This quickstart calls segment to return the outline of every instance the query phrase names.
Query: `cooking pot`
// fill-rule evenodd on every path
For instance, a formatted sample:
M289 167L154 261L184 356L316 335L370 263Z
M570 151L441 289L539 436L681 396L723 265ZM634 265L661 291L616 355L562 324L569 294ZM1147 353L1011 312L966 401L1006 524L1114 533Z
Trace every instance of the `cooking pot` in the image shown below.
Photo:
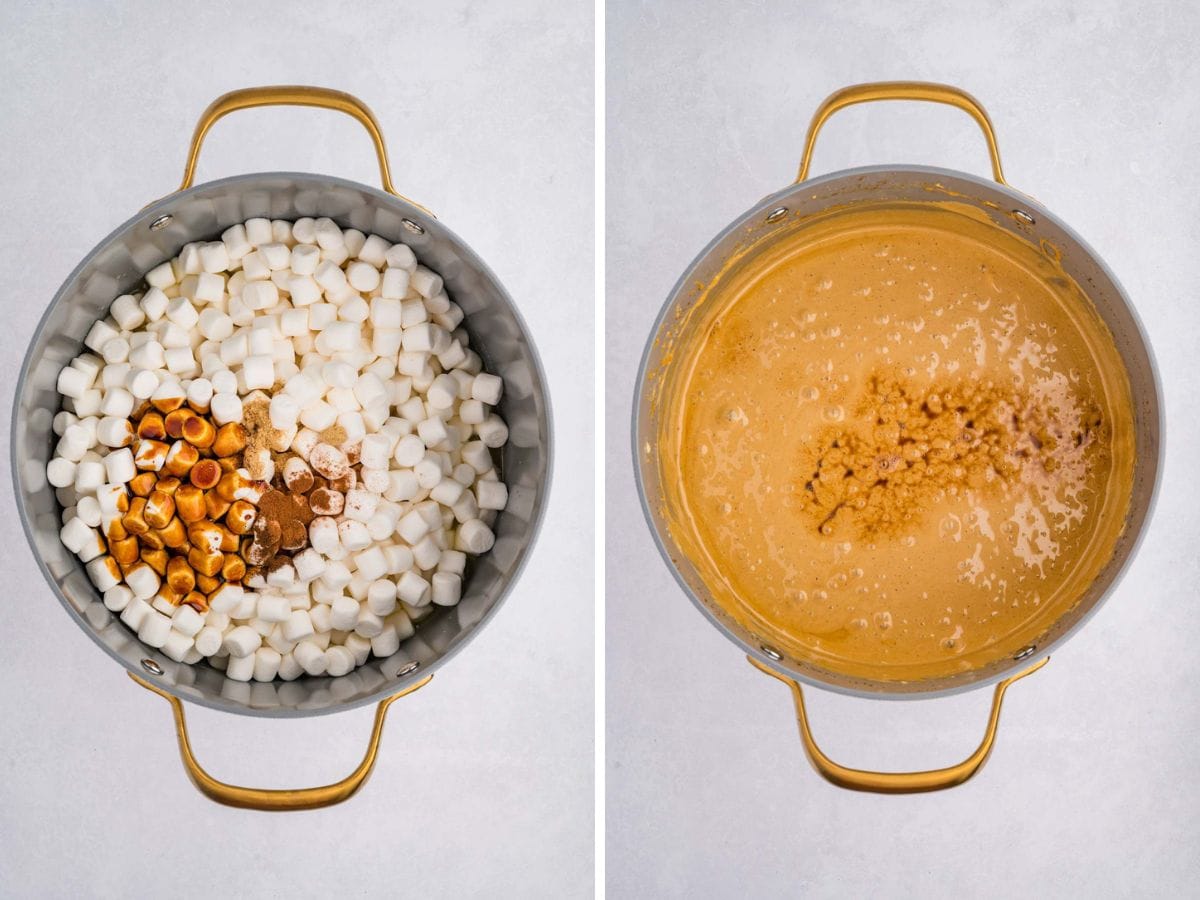
M315 808L341 802L363 785L373 766L387 709L393 701L420 688L492 618L527 562L541 522L550 481L551 433L549 398L537 353L513 300L481 259L427 209L397 194L392 185L384 140L375 117L361 101L345 93L317 87L278 86L238 90L218 98L201 116L192 140L179 190L145 207L98 244L69 275L44 314L29 345L17 385L11 436L15 493L20 519L48 584L78 626L141 685L167 699L171 705L186 773L203 793L222 804L268 810ZM439 273L466 314L464 325L487 370L503 377L506 390L497 410L509 426L510 438L502 453L501 470L509 492L508 506L495 521L495 547L469 565L459 605L435 611L392 656L374 660L343 677L303 677L295 682L241 683L210 666L177 664L139 641L105 606L78 559L59 540L61 510L44 474L55 443L51 420L61 404L56 387L57 372L82 350L83 336L117 296L138 289L145 273L192 241L215 240L230 225L259 216L280 219L327 216L342 226L410 245L421 263ZM296 717L340 712L373 702L378 704L365 758L352 775L334 784L301 790L263 790L222 784L207 774L191 754L182 700L233 713L274 717ZM319 107L348 113L367 129L377 154L383 190L327 175L282 172L247 174L192 186L202 141L215 121L233 111L274 104Z
M698 609L745 653L754 666L791 687L803 748L820 775L844 788L890 793L938 790L962 783L980 770L994 744L1003 697L1008 686L1045 665L1051 651L1082 626L1112 591L1131 560L1151 511L1162 461L1160 393L1153 359L1137 317L1115 277L1077 234L1037 202L1006 185L991 121L981 105L966 92L947 85L912 82L859 84L835 92L820 105L809 126L798 176L794 184L763 199L714 238L680 277L658 317L643 354L635 396L633 443L636 476L643 509L662 556ZM882 203L943 204L950 200L967 207L1000 235L1012 235L1038 248L1084 291L1112 335L1132 388L1136 451L1130 504L1112 556L1076 602L1066 605L1048 627L1042 622L1017 637L1010 653L988 663L922 680L883 680L839 672L797 652L776 646L730 615L716 600L670 528L677 510L664 466L666 436L679 426L665 413L685 374L689 343L696 338L720 276L735 266L745 272L773 248L805 241L805 224L834 209L866 209ZM983 741L972 755L958 765L924 772L880 773L847 768L828 758L815 743L806 714L801 683L863 697L896 698L934 697L994 683L993 701ZM868 166L808 179L813 150L820 128L832 114L850 105L877 100L920 100L950 105L969 114L983 131L991 161L992 181L960 172L924 166Z

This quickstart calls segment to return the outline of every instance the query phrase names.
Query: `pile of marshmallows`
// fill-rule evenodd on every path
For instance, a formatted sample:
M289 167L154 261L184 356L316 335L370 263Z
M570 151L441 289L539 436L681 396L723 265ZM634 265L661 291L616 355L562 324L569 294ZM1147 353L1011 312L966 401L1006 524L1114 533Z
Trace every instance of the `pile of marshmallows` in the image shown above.
M495 470L492 451L506 444L509 429L493 411L503 386L469 347L461 308L447 297L441 276L418 264L410 247L340 227L328 218L288 221L254 218L225 230L219 241L191 244L147 274L145 293L120 295L83 341L88 350L62 370L57 382L64 409L53 420L59 441L46 473L64 509L61 539L84 562L106 605L144 642L179 662L208 660L232 679L266 681L310 675L344 675L374 656L389 657L433 606L457 604L467 555L485 553L493 546L492 523L507 502L507 489ZM128 484L138 472L131 446L130 417L156 399L184 397L193 409L206 410L217 425L243 420L242 397L267 391L276 452L288 450L305 459L331 430L346 437L338 449L361 464L341 515L314 519L308 546L285 564L238 584L225 581L207 597L207 611L174 602L145 565L130 582L107 554L105 537L128 506Z

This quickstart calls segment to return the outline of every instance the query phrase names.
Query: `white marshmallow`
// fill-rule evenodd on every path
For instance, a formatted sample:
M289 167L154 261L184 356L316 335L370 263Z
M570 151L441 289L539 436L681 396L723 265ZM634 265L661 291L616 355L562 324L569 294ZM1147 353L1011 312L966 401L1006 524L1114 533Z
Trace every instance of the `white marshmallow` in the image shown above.
M474 518L462 523L457 532L455 543L456 548L472 554L480 554L485 553L491 549L494 543L494 535L490 528L478 518Z
M157 322L165 313L169 300L163 291L156 287L151 287L142 297L139 304L146 318L151 322Z
M125 573L125 581L133 593L134 597L140 600L147 600L157 593L161 583L159 576L150 566L144 563L137 563Z
M243 405L239 396L234 392L225 393L214 393L210 403L210 413L213 419L219 426L231 422L241 422L243 418Z
M282 654L269 647L261 647L254 653L253 677L256 682L269 682L274 680L279 671L282 660Z
M199 320L199 314L195 307L188 298L180 296L169 301L166 314L169 321L185 329L190 329L196 326Z
M126 484L136 476L137 470L132 450L126 447L114 450L104 457L104 465L108 482L115 484Z
M227 270L230 265L230 257L226 245L221 241L207 242L199 245L199 252L201 264L205 273L219 273Z
M88 390L95 379L85 374L75 367L69 365L60 370L56 384L58 393L68 398L78 399Z
M252 653L239 657L230 655L225 666L225 675L228 679L239 682L247 682L252 680L256 656Z
M243 302L250 310L265 310L278 304L279 300L278 288L271 280L249 282L244 286L241 297Z
M321 432L333 425L337 417L337 410L322 399L307 405L301 412L299 420L302 425L315 432Z
M223 642L222 633L218 628L206 625L195 635L194 645L203 657L210 657L220 651Z
M47 464L47 480L54 488L63 488L74 483L77 463L62 457L56 457Z
M199 373L199 367L192 350L187 346L165 350L165 360L167 368L172 374L182 378L190 377Z
M363 549L371 544L371 539L364 523L350 519L345 519L337 524L340 543L343 547L352 552Z
M234 628L224 636L223 647L234 658L245 658L254 653L262 645L262 636L254 629L247 625L241 625Z
M173 616L171 626L174 630L187 637L194 638L205 625L205 617L190 606L182 603L176 610Z
M349 264L347 268L347 279L351 286L357 290L366 293L375 289L380 284L380 273L376 267L366 262L356 261Z
M106 608L113 612L121 612L133 599L132 591L124 584L117 584L106 590L103 595L103 602Z
M244 598L244 589L240 586L227 583L217 588L209 597L210 608L213 612L228 614L233 612L241 605Z
M479 439L487 446L493 448L498 448L504 445L508 439L508 428L500 417L493 414L487 417L484 421L475 427Z
M400 600L411 606L423 606L429 604L431 587L429 583L413 570L409 570L400 577L397 583L397 594Z
M151 648L162 648L169 638L171 630L171 619L162 613L152 609L143 619L137 631L138 639Z
M286 393L277 393L271 399L269 405L269 414L272 426L277 429L284 430L295 427L300 411L300 406L294 398Z
M125 331L133 331L142 325L145 321L146 317L138 302L137 298L132 295L126 294L118 297L114 300L109 312L118 326Z
M314 640L301 640L293 651L293 656L306 673L312 676L318 676L326 673L327 660L324 652Z
M275 371L273 357L266 355L259 355L255 356L248 356L243 363L242 370L242 376L247 390L264 389L271 388L275 380Z
M75 509L76 516L90 527L97 528L103 523L103 516L98 501L91 494L79 497ZM76 491L80 490L77 477ZM81 467L85 464L81 463Z
M432 575L432 585L431 598L433 603L440 606L452 606L457 604L461 597L461 577L457 574L438 572Z
M120 333L104 319L98 319L92 325L83 342L85 346L100 354L104 346L111 341L119 337Z
M502 510L507 506L508 494L507 487L503 482L496 480L481 480L475 486L476 501L481 510Z

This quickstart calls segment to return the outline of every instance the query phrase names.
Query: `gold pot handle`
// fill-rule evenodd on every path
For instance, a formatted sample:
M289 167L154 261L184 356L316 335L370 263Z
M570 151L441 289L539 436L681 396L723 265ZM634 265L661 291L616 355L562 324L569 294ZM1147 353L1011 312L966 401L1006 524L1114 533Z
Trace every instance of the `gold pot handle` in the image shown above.
M865 83L847 87L832 93L818 108L811 121L796 183L807 179L818 132L827 119L838 110L860 103L887 100L927 101L949 105L968 113L978 124L986 139L994 180L1001 184L1007 184L1003 175L999 151L991 120L982 105L970 94L956 87L938 83L907 81Z
M229 113L240 110L268 106L304 106L328 109L344 113L357 120L368 132L377 153L382 189L435 217L427 208L398 193L393 186L385 143L379 124L371 110L357 97L344 92L322 87L294 85L243 88L229 92L215 99L202 114L193 133L184 172L178 191L187 190L193 183L196 166L204 139L212 125Z
M172 706L180 753L186 773L202 794L219 803L234 807L264 811L283 811L313 809L331 806L346 800L359 790L372 772L387 711L393 702L425 686L433 675L381 701L376 710L373 727L366 752L358 767L346 778L331 784L307 789L263 789L235 786L219 781L207 773L196 760L190 746L182 703L176 696L130 672L130 677L139 685L167 700Z
M851 790L888 794L904 794L936 791L963 784L980 770L990 755L995 740L1004 693L1011 684L1037 671L1049 661L1047 657L1019 673L1001 681L996 685L986 731L978 748L963 762L941 769L913 772L881 773L845 767L831 760L818 746L812 736L806 713L801 686L795 680L788 678L749 655L747 660L758 669L789 686L793 695L802 744L811 763L819 774L834 785Z

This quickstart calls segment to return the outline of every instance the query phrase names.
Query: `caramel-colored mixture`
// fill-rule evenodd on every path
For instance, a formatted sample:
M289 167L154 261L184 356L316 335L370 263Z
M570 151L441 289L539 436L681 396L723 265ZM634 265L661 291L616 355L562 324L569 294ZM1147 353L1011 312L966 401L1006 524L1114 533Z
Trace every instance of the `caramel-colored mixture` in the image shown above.
M714 311L698 326L668 420L679 437L664 441L664 466L684 514L675 534L719 603L762 638L826 666L877 679L931 678L1008 655L1075 601L1112 554L1130 498L1134 439L1128 381L1111 336L1091 306L1045 250L1008 237L976 218L926 204L846 212L806 229L804 241L786 242L729 277L706 302Z

